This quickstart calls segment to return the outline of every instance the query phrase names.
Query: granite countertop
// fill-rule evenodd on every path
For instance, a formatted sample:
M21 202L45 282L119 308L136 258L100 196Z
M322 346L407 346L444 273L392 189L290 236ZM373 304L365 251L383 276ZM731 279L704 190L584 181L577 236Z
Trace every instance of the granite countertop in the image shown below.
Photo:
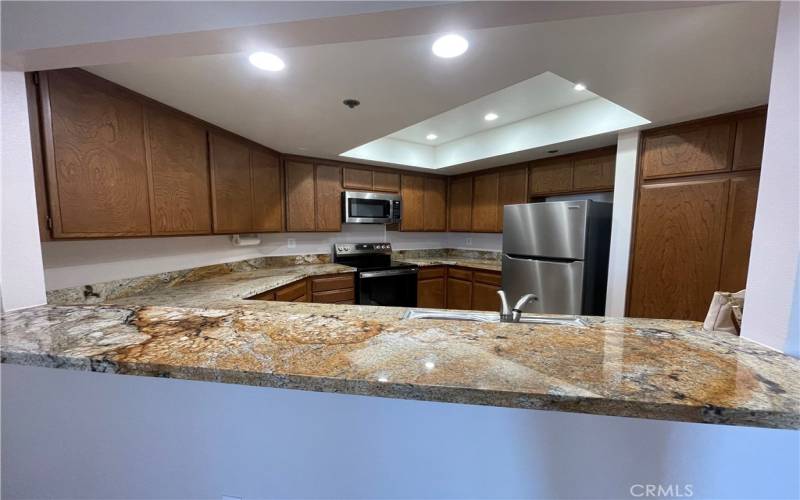
M663 320L587 318L588 327L401 319L404 309L234 300L228 306L196 308L152 305L144 295L129 305L42 306L6 314L2 319L1 362L46 367L412 399L683 421L794 429L800 428L800 361L727 333L700 331L700 323ZM258 290L237 287L226 280L215 293ZM210 281L195 291L201 295L209 292Z
M402 261L420 266L421 267L444 265L461 266L481 270L485 270L501 272L501 262L498 260L451 257L433 257L431 258L403 258Z

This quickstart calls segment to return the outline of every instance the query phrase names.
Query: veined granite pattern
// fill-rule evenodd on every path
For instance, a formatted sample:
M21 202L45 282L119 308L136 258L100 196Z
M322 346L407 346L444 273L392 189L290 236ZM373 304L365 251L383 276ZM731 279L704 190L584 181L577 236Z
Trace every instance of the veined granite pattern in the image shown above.
M400 319L404 309L240 301L234 308L184 308L149 306L43 306L4 315L0 340L2 362L58 368L400 398L685 421L793 429L800 429L800 361L733 335L701 331L697 322L660 320L585 318L590 326L581 327Z
M329 254L312 254L307 255L264 257L162 273L133 278L117 280L55 290L47 291L47 300L50 305L93 304L106 303L117 299L151 293L163 289L231 273L273 268L284 268L309 264L326 264L332 262Z
M473 250L453 249L440 249L436 250L414 250L394 252L394 259L415 264L421 267L440 265L455 265L477 269L501 272L501 254L497 252Z

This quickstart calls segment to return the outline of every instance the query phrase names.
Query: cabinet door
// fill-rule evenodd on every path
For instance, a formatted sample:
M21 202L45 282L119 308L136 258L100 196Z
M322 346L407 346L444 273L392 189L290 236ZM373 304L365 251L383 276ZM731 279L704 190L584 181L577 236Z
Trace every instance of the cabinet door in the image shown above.
M250 149L248 145L229 137L210 133L211 143L212 189L214 233L245 233L251 231L253 225L252 220L252 202L250 160Z
M471 300L472 296L472 282L464 280L448 277L447 281L446 300L448 309L455 309L468 310L472 308Z
M418 288L417 295L418 297L417 306L424 308L445 308L445 277L418 281Z
M280 164L278 157L266 151L254 149L251 152L252 190L253 204L253 230L259 232L281 232L283 224L283 194Z
M573 175L573 189L583 191L595 190L599 191L606 190L613 190L614 186L615 166L616 157L614 153L600 156L580 159L575 161Z
M741 170L756 169L760 168L764 143L766 120L766 113L760 113L753 116L746 116L739 119L736 126L736 131L735 146L733 160L733 170Z
M746 285L758 189L759 180L758 175L742 175L731 179L722 261L719 290L734 292L744 289Z
M345 167L343 170L343 185L345 189L368 190L373 190L373 172L370 170Z
M450 180L449 197L449 231L462 231L467 232L472 230L472 176L467 176Z
M473 193L472 216L472 231L477 232L495 232L498 230L499 210L499 180L500 176L499 172L478 175L474 176Z
M423 215L423 225L425 231L446 231L446 178L442 177L424 177L424 184Z
M292 232L315 231L315 196L314 167L312 163L293 161L287 161L285 165L286 191L286 230Z
M724 171L729 170L731 164L730 149L733 128L729 121L679 127L644 136L641 162L644 179L689 174Z
M341 231L341 167L325 165L316 165L315 187L316 193L316 231Z
M719 281L729 180L725 179L710 179L646 185L640 188L631 276L629 316L638 317L696 320L700 321L704 319Z
M80 70L49 71L43 82L43 125L46 147L47 179L55 237L130 236L150 234L149 193L145 147L143 107L140 102L110 83L99 81Z
M570 158L543 163L537 163L532 166L529 177L530 181L530 185L529 192L533 195L545 195L557 193L566 193L572 191L573 177L573 162Z
M500 288L499 286L483 283L475 282L473 286L472 309L482 311L500 311L500 299L497 293Z
M401 182L401 196L402 200L401 231L420 231L424 230L424 178L420 176L408 175L403 174Z
M151 186L151 221L153 234L206 234L211 232L210 184L207 149L207 138L205 128L197 123L162 110L148 108L147 113L148 146Z
M522 204L527 203L527 194L528 184L527 177L528 173L525 167L516 168L505 170L500 173L499 188L499 200L497 230L501 233L503 229L503 213L505 205Z
M395 193L400 192L400 175L397 173L391 172L373 171L373 189L377 191L393 192Z

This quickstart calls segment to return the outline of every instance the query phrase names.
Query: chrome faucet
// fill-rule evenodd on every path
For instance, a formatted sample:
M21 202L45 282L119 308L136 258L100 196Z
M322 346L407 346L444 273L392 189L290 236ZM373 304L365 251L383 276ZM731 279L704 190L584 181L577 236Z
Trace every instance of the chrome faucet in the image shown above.
M501 301L500 322L518 323L522 315L521 308L532 300L537 302L538 298L534 293L525 294L517 301L513 308L509 308L509 304L505 292L501 290L496 291L500 297Z

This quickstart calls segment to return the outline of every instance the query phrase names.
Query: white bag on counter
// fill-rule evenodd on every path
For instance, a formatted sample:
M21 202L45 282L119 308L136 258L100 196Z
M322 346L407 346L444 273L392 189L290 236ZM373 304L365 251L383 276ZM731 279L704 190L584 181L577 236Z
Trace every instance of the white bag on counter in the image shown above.
M735 293L725 292L715 292L710 307L703 325L703 329L709 331L723 331L731 333L739 336L745 295L745 289Z

